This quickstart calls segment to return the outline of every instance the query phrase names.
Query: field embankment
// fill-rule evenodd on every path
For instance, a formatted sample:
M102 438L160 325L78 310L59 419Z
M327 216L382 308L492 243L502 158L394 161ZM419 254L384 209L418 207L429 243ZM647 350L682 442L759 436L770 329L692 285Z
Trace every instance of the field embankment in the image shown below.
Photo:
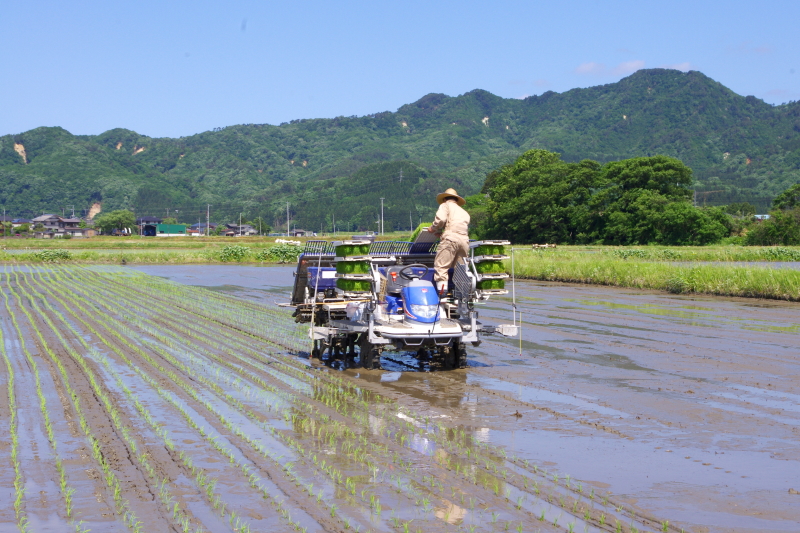
M732 265L725 262L794 261L800 260L800 248L748 248L720 247L698 248L628 248L562 249L535 251L517 247L515 251L514 272L518 278L661 290L676 293L694 293L800 301L800 270L771 268L767 265ZM509 260L506 268L512 269Z

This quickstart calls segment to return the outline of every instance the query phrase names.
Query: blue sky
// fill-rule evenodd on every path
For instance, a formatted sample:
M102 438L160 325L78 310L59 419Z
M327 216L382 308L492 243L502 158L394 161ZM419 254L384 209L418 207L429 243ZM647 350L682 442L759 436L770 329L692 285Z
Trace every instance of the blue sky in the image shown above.
M293 119L361 115L398 108L434 91L454 96L479 88L510 98L614 82L640 68L664 67L698 70L740 94L756 96L774 104L800 99L800 4L797 0L729 1L498 1L292 1L227 1L58 2L33 0L26 2L4 2L0 15L0 44L5 53L0 69L0 135L18 133L40 126L61 126L75 134L97 134L119 126L153 137L178 137L239 123L279 123Z

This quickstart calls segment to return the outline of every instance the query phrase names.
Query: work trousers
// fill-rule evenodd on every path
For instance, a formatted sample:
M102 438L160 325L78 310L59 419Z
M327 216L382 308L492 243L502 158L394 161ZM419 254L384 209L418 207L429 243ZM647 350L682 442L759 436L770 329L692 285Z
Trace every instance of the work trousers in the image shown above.
M441 240L438 247L434 262L435 274L434 278L436 282L448 282L448 270L453 267L462 259L468 256L469 252L469 237L457 234L446 234Z

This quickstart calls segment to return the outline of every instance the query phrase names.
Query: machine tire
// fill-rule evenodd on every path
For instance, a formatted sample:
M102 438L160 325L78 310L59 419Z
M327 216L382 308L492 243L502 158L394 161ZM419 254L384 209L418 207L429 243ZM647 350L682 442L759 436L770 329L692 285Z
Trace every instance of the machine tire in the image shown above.
M366 334L362 334L362 338L360 344L360 353L361 365L365 370L379 369L381 368L380 363L380 357L379 348L371 343L370 343Z
M441 346L436 348L436 351L431 365L439 370L450 370L454 368L456 363L455 350L449 346Z
M454 345L455 353L455 357L456 367L462 369L467 367L467 356L466 347L464 343L459 342Z
M357 343L358 335L356 334L351 334L346 337L345 346L345 364L347 368L351 368L355 365L354 361L356 356L356 352L355 348Z
M311 359L320 359L321 361L322 355L322 351L320 347L322 341L316 340L313 343L313 347L311 353Z

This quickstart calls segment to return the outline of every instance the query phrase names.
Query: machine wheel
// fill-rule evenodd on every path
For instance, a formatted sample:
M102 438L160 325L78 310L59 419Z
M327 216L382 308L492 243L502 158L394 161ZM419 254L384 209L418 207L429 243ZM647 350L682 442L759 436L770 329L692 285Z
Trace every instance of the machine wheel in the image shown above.
M357 334L350 334L345 338L344 345L344 359L346 368L351 368L355 366L355 361L356 351L355 349L357 341Z
M311 359L321 359L322 354L322 350L321 346L322 342L321 340L314 340L311 355Z
M381 368L380 363L380 352L378 347L370 343L366 334L362 334L360 345L360 353L361 365L365 370L379 369Z
M454 368L456 363L455 350L449 346L444 346L440 347L437 347L431 366L439 370L450 370Z
M455 362L457 368L467 368L467 357L466 348L464 343L459 342L454 344L455 356Z

